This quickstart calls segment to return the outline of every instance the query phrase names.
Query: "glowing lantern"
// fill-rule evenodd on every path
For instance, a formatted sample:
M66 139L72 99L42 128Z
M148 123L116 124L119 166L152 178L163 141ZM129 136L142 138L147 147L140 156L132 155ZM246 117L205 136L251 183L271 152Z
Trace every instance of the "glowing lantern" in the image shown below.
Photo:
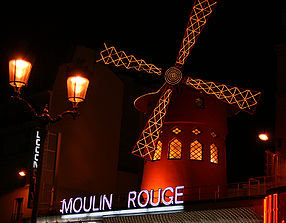
M74 103L78 103L84 101L89 83L89 80L80 76L76 75L77 76L72 76L67 79L67 83L68 99L69 100Z
M9 61L9 84L15 88L20 88L27 85L30 73L32 66L30 62L24 60L18 59L19 60L14 59Z
M18 175L22 177L26 176L26 172L22 170L23 171L21 171L17 174L20 174Z
M268 141L269 139L268 135L266 133L262 133L258 135L259 139L263 141Z

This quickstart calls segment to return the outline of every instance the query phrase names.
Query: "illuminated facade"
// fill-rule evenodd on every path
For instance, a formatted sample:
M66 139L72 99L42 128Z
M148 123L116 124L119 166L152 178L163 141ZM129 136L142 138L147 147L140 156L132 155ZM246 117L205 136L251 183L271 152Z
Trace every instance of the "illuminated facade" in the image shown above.
M180 92L173 92L172 99L168 107L168 111L165 117L164 123L158 141L157 148L153 153L153 160L145 162L144 171L141 188L145 189L165 187L168 186L183 185L187 188L191 187L213 185L222 185L226 184L226 147L225 143L227 132L227 120L228 114L231 114L231 110L228 110L228 106L212 97L207 95L202 96L200 93L185 86L181 86ZM203 100L204 106L196 107L196 100L199 96ZM135 105L139 109L142 102L143 104L144 98L140 98ZM152 101L149 95L144 99ZM188 104L185 103L185 98L188 98Z
M163 126L165 117L172 94L173 88L181 83L182 75L181 69L189 55L191 50L217 3L215 0L195 0L193 6L193 7L181 46L174 66L167 69L164 75L165 79L165 83L159 91L161 95L156 106L140 136L132 152L133 154L148 160L152 160L154 151L156 150L156 144ZM222 84L216 84L213 82L205 82L199 79L195 79L188 77L182 82L188 86L192 87L207 94L213 95L218 99L231 105L236 105L239 109L252 112L254 111L261 93L229 86ZM123 51L118 52L114 47L108 47L104 43L105 49L100 52L100 59L96 62L102 62L107 65L111 64L117 67L122 66L128 69L133 69L140 71L161 75L161 69L152 64L148 64L143 60L138 60L132 55L129 56ZM198 98L196 102L196 106L199 107L203 106L203 101ZM217 163L218 155L216 152L215 157ZM144 95L139 98L139 102L144 96ZM174 154L177 158L180 154ZM150 93L151 94L155 94L158 92ZM138 99L134 102L137 103ZM172 157L173 153L169 156Z
M49 129L57 133L49 134L54 140L53 150L48 146L44 167L49 167L43 173L45 180L42 186L41 205L42 210L41 215L55 215L50 218L46 216L40 219L41 222L101 221L106 222L147 222L206 221L210 222L225 221L261 222L264 213L264 222L283 222L286 214L281 211L285 205L283 192L273 192L264 197L267 187L266 180L250 180L243 184L228 185L226 181L226 154L227 118L233 115L238 109L253 113L260 97L258 92L188 77L184 77L180 69L184 64L196 40L214 9L217 1L207 0L197 0L194 4L184 38L174 67L170 67L165 73L165 83L161 89L156 92L142 96L135 101L136 108L145 113L154 108L132 153L144 159L144 171L140 191L138 178L141 174L119 170L119 146L122 116L123 84L104 64L158 75L162 75L162 69L117 49L113 46L109 47L105 44L97 64L91 63L84 64L91 74L91 81L96 82L96 87L89 91L89 103L83 106L81 119L73 125L68 120ZM64 77L58 74L54 88L54 98L63 98L63 93L61 88ZM84 59L75 55L74 61L95 61L93 51ZM62 100L52 99L52 107L60 110L63 105ZM124 193L130 185L138 187L128 193L127 199ZM68 65L61 66L60 72L67 69ZM128 204L128 209L122 209L122 204ZM19 198L15 207L22 202ZM119 195L112 195L115 190ZM112 204L117 205L113 211ZM77 97L72 95L74 102ZM181 192L184 188L184 196ZM107 194L101 194L103 190Z
M156 189L170 186L183 185L187 188L205 186L226 184L226 147L225 143L227 132L227 118L235 113L235 108L227 107L232 104L239 109L250 112L254 111L261 93L211 82L207 82L189 77L184 78L181 69L189 55L191 50L217 3L215 0L195 0L193 7L175 65L164 72L165 83L158 91L141 96L134 103L136 108L140 111L151 114L131 154L133 154L145 159L144 172L141 187L144 190ZM133 56L129 56L123 51L118 52L114 47L108 47L104 44L105 49L100 52L100 59L96 62L102 62L108 65L123 66L127 69L135 69L139 71L161 75L162 69L156 67L152 64L148 65L145 61L137 59ZM211 193L215 191L210 189Z

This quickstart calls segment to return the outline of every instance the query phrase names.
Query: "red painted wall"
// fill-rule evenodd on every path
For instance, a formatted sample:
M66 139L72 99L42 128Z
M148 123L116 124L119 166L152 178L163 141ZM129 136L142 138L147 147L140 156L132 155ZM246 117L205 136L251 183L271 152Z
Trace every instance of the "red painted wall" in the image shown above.
M174 90L165 120L161 135L159 140L162 142L162 150L161 159L156 161L149 161L145 163L141 189L149 189L163 188L167 186L173 186L182 185L186 187L226 184L226 155L225 140L227 133L227 105L214 98L201 93L187 86L180 86L180 88ZM180 160L168 160L169 142L176 137L182 144L182 155ZM203 161L190 160L190 143L197 139L203 146ZM214 142L218 149L219 160L218 164L210 163L210 145ZM204 100L204 108L198 108L195 103L195 99L199 97ZM191 131L196 128L202 132L197 136ZM172 130L177 127L182 131L176 135ZM217 136L215 139L210 132L214 132Z

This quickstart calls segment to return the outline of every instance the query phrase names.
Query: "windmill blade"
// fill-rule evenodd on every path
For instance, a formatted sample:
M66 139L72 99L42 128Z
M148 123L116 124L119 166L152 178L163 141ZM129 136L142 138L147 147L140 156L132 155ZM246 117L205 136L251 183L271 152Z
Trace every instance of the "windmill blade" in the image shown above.
M185 33L179 52L176 62L176 67L181 68L184 64L190 52L196 41L196 40L200 34L214 8L217 3L215 0L196 0L194 3L193 9L191 13Z
M116 66L117 67L123 66L127 69L134 69L138 71L143 71L148 73L153 74L161 75L162 69L157 67L153 64L147 64L144 60L140 59L136 59L133 55L127 55L124 51L120 51L118 52L113 46L109 47L104 43L105 49L100 52L100 59L95 62L101 62L101 61L106 64L112 64Z
M212 82L207 82L200 79L194 79L190 77L188 77L185 82L185 84L194 88L200 91L204 91L205 93L209 95L213 95L218 99L223 101L229 104L234 105L241 109L251 113L253 113L255 109L261 95L261 92L253 91L235 87L229 86L223 84L219 84Z
M172 88L167 88L165 89L160 97L158 102L143 131L132 152L132 154L137 155L146 159L153 160L153 154L156 148L156 143L159 137L161 129L163 125L163 120L167 112L167 108L170 101L170 99L172 92Z

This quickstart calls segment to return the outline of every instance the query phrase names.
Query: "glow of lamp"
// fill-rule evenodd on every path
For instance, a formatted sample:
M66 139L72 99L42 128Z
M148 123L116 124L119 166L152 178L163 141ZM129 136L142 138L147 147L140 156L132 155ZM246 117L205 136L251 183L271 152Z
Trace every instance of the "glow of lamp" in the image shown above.
M266 133L262 133L258 135L259 139L263 141L268 141L269 139L268 135Z
M21 171L17 174L20 174L18 175L22 177L26 176L26 172L22 170L23 171Z
M18 59L19 60L14 59L9 61L9 83L14 87L20 88L27 85L31 70L32 66L30 62L24 60Z
M72 76L67 79L67 86L68 94L68 98L71 102L76 103L84 101L89 83L89 80L86 78L76 75L77 76Z

